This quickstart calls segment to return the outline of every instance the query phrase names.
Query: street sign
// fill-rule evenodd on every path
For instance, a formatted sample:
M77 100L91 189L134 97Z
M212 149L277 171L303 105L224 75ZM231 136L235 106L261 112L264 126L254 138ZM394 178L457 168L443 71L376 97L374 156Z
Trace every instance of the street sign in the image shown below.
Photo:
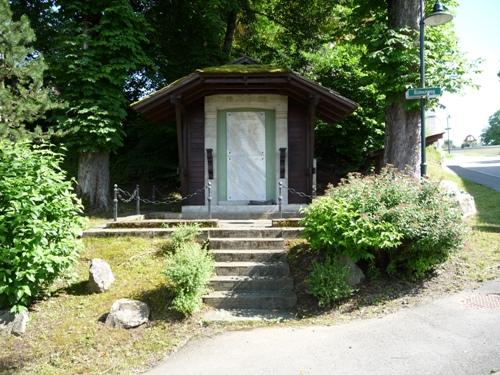
M406 92L406 99L411 100L425 98L434 98L439 96L442 95L442 89L439 87L428 87L424 88L416 88L408 89Z

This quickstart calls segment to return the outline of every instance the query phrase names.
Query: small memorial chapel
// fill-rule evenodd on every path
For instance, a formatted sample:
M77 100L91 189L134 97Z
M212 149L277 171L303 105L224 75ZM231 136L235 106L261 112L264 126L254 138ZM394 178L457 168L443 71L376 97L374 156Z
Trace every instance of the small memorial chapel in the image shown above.
M340 121L356 110L357 104L333 90L322 86L287 69L268 65L262 65L247 57L243 57L228 65L200 69L176 81L133 104L132 108L154 123L161 125L176 123L182 196L194 195L183 202L182 212L191 215L207 213L208 198L206 186L211 185L211 210L215 213L262 213L275 211L281 186L281 202L285 211L295 212L308 203L315 189L314 126L316 118L332 124Z

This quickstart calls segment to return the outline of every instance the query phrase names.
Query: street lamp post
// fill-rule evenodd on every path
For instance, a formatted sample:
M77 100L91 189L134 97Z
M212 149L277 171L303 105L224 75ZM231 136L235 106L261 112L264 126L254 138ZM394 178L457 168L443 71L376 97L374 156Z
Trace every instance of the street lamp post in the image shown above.
M452 20L452 15L446 12L441 3L438 0L433 7L433 11L429 16L425 17L424 6L424 0L420 0L420 84L421 88L425 88L425 50L424 46L425 34L425 25L434 26L442 25ZM425 106L427 98L421 96L420 101L421 136L421 177L426 177L427 172L426 153L425 119Z
M451 154L451 150L450 135L450 131L451 129L449 125L450 114L448 114L447 117L447 126L445 130L447 131L448 141L448 153Z

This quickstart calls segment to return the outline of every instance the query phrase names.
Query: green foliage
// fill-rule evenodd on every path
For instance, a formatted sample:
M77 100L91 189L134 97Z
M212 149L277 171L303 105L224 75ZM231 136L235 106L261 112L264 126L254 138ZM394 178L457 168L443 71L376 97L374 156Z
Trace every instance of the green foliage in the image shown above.
M317 298L320 306L330 306L332 304L350 296L354 293L355 289L350 286L347 281L348 275L348 270L346 266L341 264L335 257L329 257L323 262L317 261L312 264L311 271L305 280L307 287L307 292Z
M322 47L319 52L306 54L309 65L304 73L310 78L320 83L324 86L333 88L359 104L358 109L346 119L334 125L318 122L315 129L316 148L315 155L319 160L319 165L324 168L328 166L332 167L338 177L344 177L349 171L357 170L361 167L367 155L382 148L383 144L384 124L383 109L385 102L385 95L378 90L374 73L362 67L361 60L367 49L351 45L345 42L340 42L333 47L328 44Z
M200 226L196 224L185 224L177 227L170 236L169 239L172 252L176 252L180 250L186 243L195 243L198 235L200 234Z
M381 174L364 177L353 173L337 187L329 190L326 195L315 200L307 209L303 223L305 227L304 234L314 249L334 255L344 254L356 261L363 259L372 262L389 274L413 277L421 277L431 270L435 265L445 260L450 252L462 245L466 231L466 227L461 220L461 212L456 201L445 194L436 183L429 181L421 182L391 168L385 168ZM381 258L387 261L380 262Z
M168 285L175 295L170 308L186 316L191 315L200 308L202 300L201 298L206 289L208 282L214 271L214 261L207 251L202 249L201 245L195 242L195 238L199 231L199 227L190 225L178 228L174 232L171 237L171 241L172 247L175 251L168 256L166 266L164 273L166 275Z
M482 132L481 136L481 140L483 144L490 145L500 145L500 110L499 110L489 117L489 126Z
M151 26L147 36L150 43L146 46L148 55L154 62L156 69L147 71L148 77L158 86L170 83L185 75L203 67L219 65L228 61L228 56L223 47L227 28L231 23L229 16L232 11L241 9L241 3L247 2L242 0L193 0L189 1L179 0L169 1L144 1L143 13L146 20Z
M149 62L142 49L142 45L147 42L145 35L147 27L142 16L134 12L128 0L113 0L108 2L94 1L71 1L58 1L58 10L54 15L54 38L52 46L46 46L45 54L54 83L62 96L68 103L68 107L59 117L60 128L68 134L68 140L82 152L107 151L114 150L122 144L122 123L127 116L124 88L129 77L138 67Z
M358 45L366 47L366 53L361 62L367 71L375 73L378 90L386 96L387 104L403 100L404 92L409 86L419 87L419 38L418 22L413 21L418 19L418 14L398 13L397 8L404 5L393 4L394 14L388 13L387 2L380 0L352 0L348 2L357 5L352 11L345 11L349 24L353 26L351 30L353 36L350 45L354 46ZM426 81L428 86L439 86L450 92L458 92L464 87L472 84L471 74L477 70L477 62L468 62L458 47L457 38L454 31L452 22L438 27L425 27ZM452 12L458 3L453 0L441 2ZM426 14L431 13L433 2L425 2ZM437 105L438 100L432 100L427 103L432 107ZM411 108L419 103L406 103ZM345 7L351 6L347 3Z
M12 21L12 14L7 0L0 0L0 137L16 139L26 134L24 126L32 123L36 120L43 117L46 111L55 108L55 103L51 100L48 89L43 86L43 76L46 66L42 56L34 49L33 44L35 40L35 35L29 24L28 18L24 16L18 21Z
M80 247L76 238L81 234L82 222L80 216L82 208L72 191L72 183L66 180L65 174L59 167L62 156L53 152L45 145L32 147L26 142L0 141L0 225L0 307L10 306L16 312L28 306L32 300L44 292L57 277L64 276L77 257Z

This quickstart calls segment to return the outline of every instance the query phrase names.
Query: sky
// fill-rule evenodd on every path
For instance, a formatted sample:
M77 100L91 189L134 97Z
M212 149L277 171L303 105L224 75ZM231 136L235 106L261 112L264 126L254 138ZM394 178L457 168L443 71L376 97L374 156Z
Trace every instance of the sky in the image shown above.
M495 112L500 109L500 79L497 75L500 70L500 0L459 0L459 5L456 16L453 21L455 30L459 40L459 48L471 59L481 58L485 60L481 65L482 73L474 79L475 83L480 85L480 89L466 88L462 94L444 93L439 102L447 108L437 112L436 120L438 128L445 129L448 115L449 115L450 138L454 145L460 146L467 135L474 135L478 140L483 129L488 126L488 118Z

